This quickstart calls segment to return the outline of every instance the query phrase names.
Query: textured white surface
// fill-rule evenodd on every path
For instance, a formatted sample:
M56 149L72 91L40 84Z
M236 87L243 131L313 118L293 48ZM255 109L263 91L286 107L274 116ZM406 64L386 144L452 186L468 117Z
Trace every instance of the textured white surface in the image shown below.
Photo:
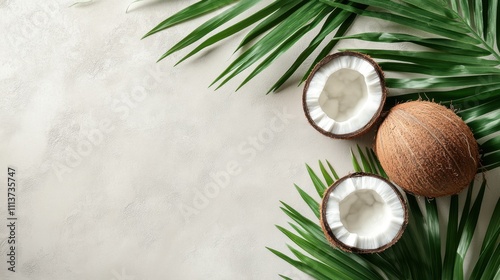
M290 84L280 94L264 96L265 92L299 53L300 46L279 60L267 71L237 93L233 93L237 80L217 92L206 87L231 59L230 55L241 37L229 40L174 68L173 64L186 52L175 55L158 64L154 63L159 56L201 22L197 20L143 40L141 36L169 15L194 1L145 1L135 4L130 13L124 13L130 1L100 1L69 7L73 2L68 0L28 1L0 0L0 121L0 171L12 166L17 168L18 261L16 274L6 271L6 172L0 172L0 279L82 279L129 280L180 279L278 279L279 272L298 280L308 278L267 251L264 246L285 250L286 239L273 225L286 225L287 218L279 211L279 200L284 200L304 212L309 211L293 188L293 181L308 191L314 191L304 167L306 162L314 166L318 159L330 159L342 175L350 171L349 150L356 142L332 140L319 134L307 122L301 109L301 89ZM490 210L499 190L491 187L486 195ZM356 47L359 42L351 42L349 47ZM479 225L483 234L485 225ZM217 182L223 187L214 187Z

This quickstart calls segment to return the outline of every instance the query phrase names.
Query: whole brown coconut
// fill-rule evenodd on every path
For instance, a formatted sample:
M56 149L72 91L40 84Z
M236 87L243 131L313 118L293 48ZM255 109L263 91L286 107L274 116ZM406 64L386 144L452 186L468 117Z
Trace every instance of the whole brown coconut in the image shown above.
M470 129L463 120L451 110L441 105L426 101L413 101L394 106L390 111L378 130L375 145L375 150L382 166L389 177L392 181L407 191L414 194L429 197L439 197L459 193L474 179L479 163L479 154L478 145Z

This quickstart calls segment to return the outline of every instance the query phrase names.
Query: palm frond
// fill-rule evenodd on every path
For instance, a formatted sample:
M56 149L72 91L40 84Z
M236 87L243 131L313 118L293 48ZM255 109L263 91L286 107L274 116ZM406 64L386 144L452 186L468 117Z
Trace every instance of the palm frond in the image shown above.
M213 30L217 28L226 23L237 16L241 14L249 8L256 4L260 0L243 0L245 1L240 1L236 4L222 13L214 17L201 25L180 41L161 56L159 60L161 60L170 55L191 45L204 37L208 34ZM153 34L161 30L165 30L165 24L161 24L145 35L147 36ZM186 13L189 16L189 8L188 6ZM166 24L167 28L172 26L170 25ZM177 14L173 16L175 18Z
M478 222L484 220L480 212L487 181L483 177L478 194L474 195L473 183L467 192L462 214L459 213L459 200L457 195L451 196L448 216L449 218L445 233L440 232L440 226L438 205L446 202L447 198L441 198L430 200L422 199L423 210L419 204L419 198L407 194L410 216L408 227L399 242L382 253L366 255L358 255L344 252L330 246L323 234L317 220L312 221L284 202L282 209L292 221L289 225L291 229L279 226L277 227L295 246L289 246L291 256L273 249L269 250L298 269L316 279L464 279L464 257L468 250ZM472 271L470 279L494 279L500 267L500 245L499 241L500 231L500 198L490 220L477 263L468 264ZM358 146L357 152L352 154L353 169L361 171L370 171L384 176L371 150L364 151ZM327 170L324 163L320 161L319 168L324 181L308 165L307 168L313 184L318 193L317 199L321 199L324 188L339 178L333 175L334 169ZM296 189L317 218L319 220L319 202L296 185ZM441 242L443 234L447 235L444 251L444 260L441 259Z
M239 0L204 0L206 1L201 1L189 6L173 15L165 20L159 24L146 34L143 38L145 38L156 33L167 29L173 26L201 16L208 13L212 12L226 6L238 1Z
M220 82L218 87L220 87L255 63L264 58L266 54L272 53L276 48L284 48L281 44L298 32L312 21L317 23L317 15L326 15L325 11L327 11L328 6L320 2L314 1L306 1L306 3L301 5L301 7L271 30L247 50L240 54L215 80L212 85L218 82ZM298 36L302 37L305 33Z
M187 59L204 49L214 44L239 32L266 17L269 18L269 16L279 9L283 10L288 11L288 8L292 8L297 1L293 2L293 1L288 2L283 6L282 2L277 1L271 4L248 17L208 38L180 60L177 64L182 62ZM249 42L244 42L249 39L245 37L245 40L240 44L239 48L247 44ZM255 32L251 34L250 38L259 34L261 32Z

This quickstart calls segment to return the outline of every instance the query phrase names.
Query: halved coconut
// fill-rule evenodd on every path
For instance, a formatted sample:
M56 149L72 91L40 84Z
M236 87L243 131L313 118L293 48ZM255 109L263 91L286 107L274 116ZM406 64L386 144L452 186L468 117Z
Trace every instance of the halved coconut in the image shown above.
M397 188L387 180L377 175L365 173L354 173L340 179L327 189L322 200L320 222L323 230L329 242L336 247L348 252L361 253L374 253L383 251L395 243L401 237L408 222L408 213L405 201Z
M326 57L318 63L312 71L306 82L303 93L303 106L307 119L313 127L326 136L343 139L358 136L368 131L372 127L382 111L386 96L386 90L383 72L376 62L369 57L360 53L347 51L333 54Z

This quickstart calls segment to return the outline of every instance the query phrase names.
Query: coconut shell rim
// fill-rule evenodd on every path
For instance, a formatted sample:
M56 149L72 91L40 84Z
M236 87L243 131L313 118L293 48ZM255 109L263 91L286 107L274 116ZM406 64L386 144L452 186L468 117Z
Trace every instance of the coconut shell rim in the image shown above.
M389 180L376 174L361 172L355 172L341 178L328 187L324 193L320 208L320 224L326 238L332 246L336 247L346 252L363 254L370 253L379 253L384 251L399 241L408 225L409 217L408 207L406 201L398 188ZM368 176L380 179L387 183L393 190L396 194L401 204L404 211L404 221L395 237L388 243L384 244L384 245L374 249L363 249L347 245L336 238L328 224L326 217L326 207L330 193L342 182L353 177L361 177L363 176Z
M368 132L377 122L379 120L385 104L387 95L387 88L385 84L385 76L383 71L379 65L369 56L360 52L348 51L343 51L328 55L318 62L313 69L306 80L302 96L302 106L307 119L311 126L312 126L320 133L328 137L336 139L351 139L362 135ZM367 124L358 130L344 134L337 134L321 129L312 119L306 103L306 98L310 83L315 74L319 69L333 60L342 56L352 56L363 59L372 65L379 78L382 92L382 98L378 109Z

